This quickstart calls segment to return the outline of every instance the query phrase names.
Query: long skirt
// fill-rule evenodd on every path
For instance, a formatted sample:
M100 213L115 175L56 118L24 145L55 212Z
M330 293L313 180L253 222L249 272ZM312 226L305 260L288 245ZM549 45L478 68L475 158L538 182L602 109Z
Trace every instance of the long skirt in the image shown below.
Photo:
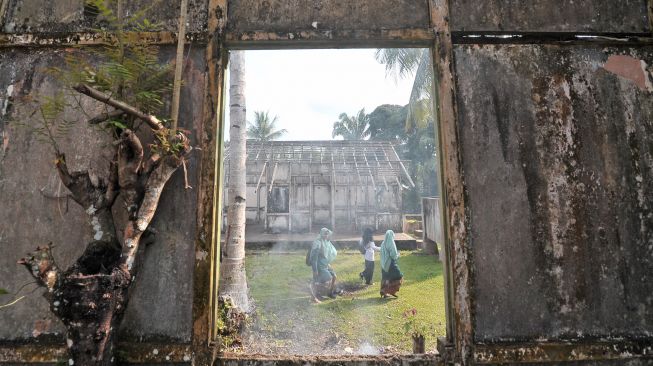
M309 286L312 294L314 297L327 296L331 295L334 289L331 285L332 285L332 279L336 277L335 271L331 267L319 269L317 275L315 275Z
M396 296L396 294L399 290L403 281L403 274L400 270L396 261L393 259L387 272L383 270L382 271L381 289L380 292L382 296L389 295Z

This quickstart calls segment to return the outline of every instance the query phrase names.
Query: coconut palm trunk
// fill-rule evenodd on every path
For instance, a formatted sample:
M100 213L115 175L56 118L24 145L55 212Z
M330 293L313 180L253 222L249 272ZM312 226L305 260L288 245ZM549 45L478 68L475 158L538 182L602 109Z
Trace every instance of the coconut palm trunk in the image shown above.
M227 223L226 239L222 251L222 257L220 267L220 295L231 297L233 303L243 311L249 311L249 304L245 266L246 182L246 114L245 85L245 59L243 51L232 51L230 57L230 150Z

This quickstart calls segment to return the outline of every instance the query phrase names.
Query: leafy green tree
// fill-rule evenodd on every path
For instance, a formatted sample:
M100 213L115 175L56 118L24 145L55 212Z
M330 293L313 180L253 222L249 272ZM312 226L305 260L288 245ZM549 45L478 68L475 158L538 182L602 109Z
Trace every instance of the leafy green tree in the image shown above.
M365 112L364 107L355 116L350 116L345 113L340 114L339 121L334 122L332 137L342 136L346 140L364 140L370 136L370 123L369 117Z
M438 187L436 177L437 167L435 157L436 144L432 121L427 122L427 125L423 128L414 127L407 130L404 125L409 106L387 105L381 105L369 114L371 140L379 140L392 141L396 143L395 147L400 157L405 160L410 161L407 168L416 185L415 189L409 189L403 190L403 210L408 213L419 213L421 209L421 197L438 195Z
M420 196L438 195L436 153L437 147L435 137L434 123L435 119L433 98L434 88L433 65L428 49L405 48L403 49L378 49L375 56L378 62L385 64L386 72L396 78L414 77L411 93L404 120L405 134L405 139L399 150L402 158L411 161L410 172L414 178L417 188L405 193L404 202L406 211L419 212L421 204ZM387 134L389 128L399 135L396 122L388 118L384 123L378 122L379 126L383 126L382 132Z
M425 127L428 125L429 121L434 119L433 100L433 90L434 84L432 60L428 49L406 48L399 49L377 49L375 57L380 63L385 64L386 72L392 75L396 78L403 78L414 77L414 80L409 101L409 107L405 122L406 128L410 129L412 126Z
M414 190L405 191L404 203L405 211L413 213L417 213L421 212L421 197L438 195L437 165L436 158L436 145L433 122L429 122L425 128L417 128L408 133L406 142L399 146L399 153L401 158L410 161L408 169L416 185Z
M285 129L276 130L276 124L278 120L277 115L270 119L269 112L257 111L255 113L255 118L253 123L248 123L247 134L247 138L259 141L268 141L277 140L284 136L288 131Z

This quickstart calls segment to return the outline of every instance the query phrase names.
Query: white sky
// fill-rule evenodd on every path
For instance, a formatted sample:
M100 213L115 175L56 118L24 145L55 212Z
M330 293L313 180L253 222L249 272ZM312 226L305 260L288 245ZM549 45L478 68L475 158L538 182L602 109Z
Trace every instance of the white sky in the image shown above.
M384 104L393 104L404 105L408 103L413 78L395 80L392 75L386 76L385 67L374 59L374 49L330 50L252 51L246 51L246 93L247 121L254 121L254 111L269 111L271 116L278 116L277 128L289 130L282 140L330 140L333 124L342 112L353 115L363 108L369 114L378 106Z

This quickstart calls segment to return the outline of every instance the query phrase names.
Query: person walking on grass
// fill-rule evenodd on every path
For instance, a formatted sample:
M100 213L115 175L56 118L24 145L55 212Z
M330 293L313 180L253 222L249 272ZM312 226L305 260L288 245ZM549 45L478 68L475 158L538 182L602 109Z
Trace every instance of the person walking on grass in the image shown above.
M374 272L375 262L375 251L380 251L381 248L376 246L373 240L373 232L371 228L366 228L363 233L361 241L359 243L359 247L361 252L364 256L364 271L358 274L361 280L365 280L366 285L371 285Z
M396 294L399 290L403 281L403 273L399 270L398 261L399 253L398 253L394 239L394 233L392 230L388 230L385 235L385 238L381 246L380 252L381 256L382 276L380 294L383 299L390 295L398 297Z
M327 297L336 298L335 288L336 278L336 273L330 265L337 255L337 251L329 239L333 231L326 228L322 228L318 237L313 243L311 249L308 260L312 268L313 274L313 279L310 286L312 300L316 303L320 302L318 297L322 290L326 289Z

